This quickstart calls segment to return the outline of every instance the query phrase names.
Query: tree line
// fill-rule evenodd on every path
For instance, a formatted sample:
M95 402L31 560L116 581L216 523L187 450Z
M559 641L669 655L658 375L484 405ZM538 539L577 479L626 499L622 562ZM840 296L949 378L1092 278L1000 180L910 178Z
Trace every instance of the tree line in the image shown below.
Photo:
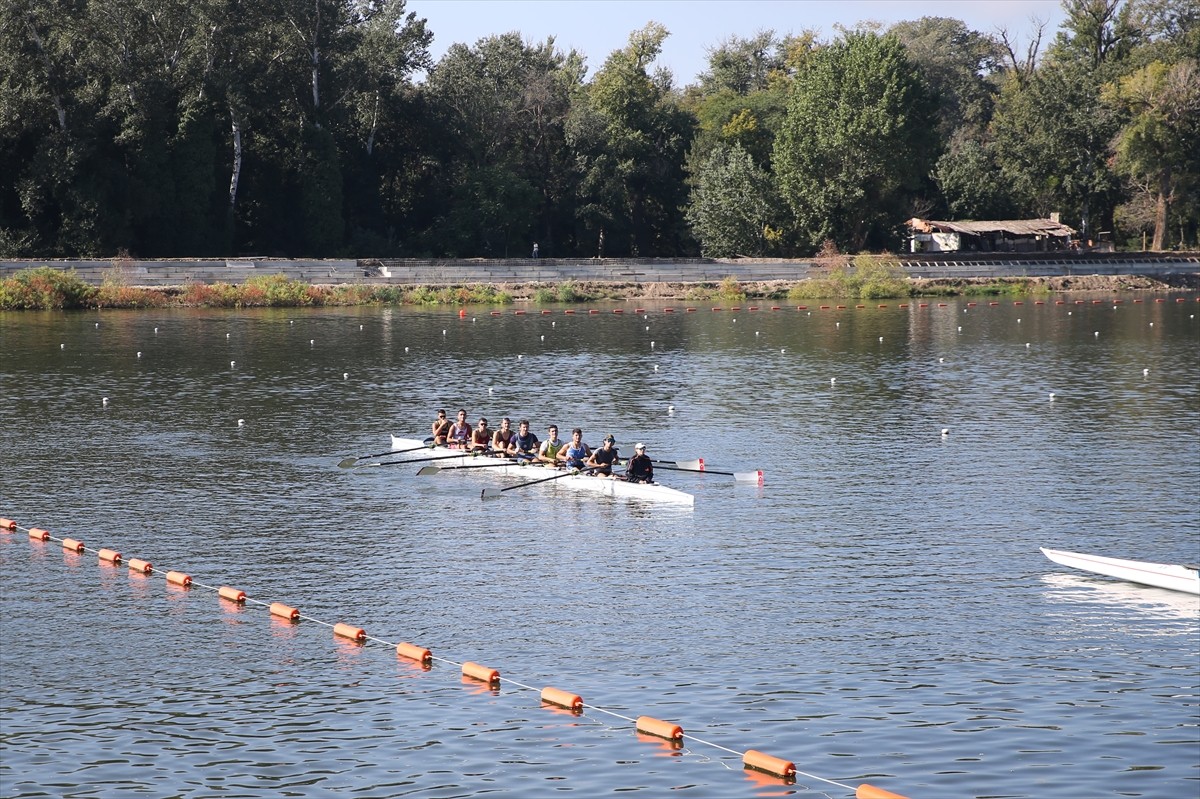
M1005 219L1059 214L1088 240L1110 235L1127 247L1196 247L1200 202L1200 10L1193 0L1064 0L1065 19L1059 31L981 33L952 18L928 17L884 27L863 25L824 40L813 33L730 37L708 49L708 67L695 84L680 88L669 71L655 64L669 31L655 22L637 30L590 75L584 56L511 32L453 46L435 64L429 52L433 32L398 0L4 0L0 19L0 257L92 256L185 257L238 255L389 257L528 257L535 241L542 257L803 256L831 246L847 252L901 248L908 218Z

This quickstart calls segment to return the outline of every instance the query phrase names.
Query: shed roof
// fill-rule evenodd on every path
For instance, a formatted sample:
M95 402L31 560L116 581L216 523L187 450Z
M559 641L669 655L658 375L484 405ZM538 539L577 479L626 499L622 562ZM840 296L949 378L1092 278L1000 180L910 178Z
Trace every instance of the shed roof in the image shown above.
M914 218L909 223L914 230L925 233L936 232L953 232L975 236L998 233L1021 237L1034 236L1069 237L1077 233L1073 228L1050 219L1000 220L994 221L943 221Z

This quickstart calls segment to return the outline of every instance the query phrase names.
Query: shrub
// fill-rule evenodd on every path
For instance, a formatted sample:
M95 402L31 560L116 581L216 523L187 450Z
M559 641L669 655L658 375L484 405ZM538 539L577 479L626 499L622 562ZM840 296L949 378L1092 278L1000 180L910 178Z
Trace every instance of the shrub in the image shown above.
M106 280L105 284L98 288L92 296L92 305L97 308L154 308L165 307L171 303L170 296L161 291L124 285L111 284Z
M40 310L61 309L77 309L87 307L96 289L80 279L74 270L63 271L44 266L31 269L20 270L11 277L0 281L0 308L13 310L22 309Z
M286 275L281 273L265 276L258 276L247 279L243 286L243 305L264 305L272 307L294 307L311 305L312 301L308 292L309 284L289 279Z
M732 276L726 276L720 283L717 289L717 295L720 299L737 302L746 300L746 294L737 279Z
M533 302L540 305L552 303L558 301L558 294L555 290L545 286L541 286L536 289L533 294Z

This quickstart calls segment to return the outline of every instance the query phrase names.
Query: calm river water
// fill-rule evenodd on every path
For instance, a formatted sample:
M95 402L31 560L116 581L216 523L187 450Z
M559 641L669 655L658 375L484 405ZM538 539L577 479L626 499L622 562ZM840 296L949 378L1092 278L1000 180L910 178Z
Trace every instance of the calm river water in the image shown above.
M0 793L5 797L294 797L803 796L849 797L863 781L911 797L1107 798L1200 795L1200 598L1070 572L1042 557L1039 545L1171 563L1200 561L1200 303L1106 294L1097 303L1056 300L834 310L664 309L538 314L388 309L0 314L0 515L87 544L83 555L15 533L0 533ZM712 470L765 470L762 488L722 476L660 471L660 481L696 494L694 509L578 495L548 483L482 502L479 489L517 482L483 470L416 477L416 466L338 469L339 458L388 450L390 433L423 437L438 406L479 416L583 427L593 445L611 431L625 456L642 440L657 459L703 457ZM741 769L741 753L752 748L793 761L802 772L794 786ZM679 723L687 734L682 749L636 734L631 719L644 715ZM591 707L580 717L541 706L537 691L548 685L579 693ZM101 546L153 563L153 576L97 563ZM438 659L426 672L391 651L399 640L429 646ZM463 679L463 660L501 670L499 691ZM301 609L298 625L272 618L264 605L278 600ZM365 646L332 636L337 621L366 629ZM166 584L165 570L187 571L199 585L185 591ZM222 584L246 591L244 607L216 598Z

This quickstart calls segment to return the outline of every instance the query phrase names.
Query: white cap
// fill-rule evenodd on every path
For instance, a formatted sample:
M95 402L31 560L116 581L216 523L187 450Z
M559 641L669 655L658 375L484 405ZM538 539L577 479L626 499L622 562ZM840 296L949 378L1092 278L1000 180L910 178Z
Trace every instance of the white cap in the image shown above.
M639 442L635 445L635 450L644 450L647 446L643 443Z

